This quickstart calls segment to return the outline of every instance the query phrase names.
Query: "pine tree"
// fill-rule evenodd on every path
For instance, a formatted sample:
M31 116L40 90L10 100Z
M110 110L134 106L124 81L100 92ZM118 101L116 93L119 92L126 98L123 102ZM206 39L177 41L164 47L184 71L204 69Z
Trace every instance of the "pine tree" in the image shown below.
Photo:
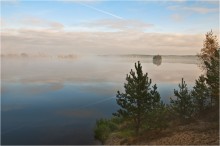
M206 84L206 81L204 75L201 75L197 81L196 79L195 86L193 88L192 92L191 92L193 100L194 107L196 112L199 113L203 112L208 105L210 105L207 103L211 102L209 100L209 90Z
M207 69L206 76L206 81L210 89L211 93L211 104L213 104L217 107L219 107L219 49L215 50L214 54L211 58L210 56L210 61L205 61L206 71Z
M171 107L173 110L177 115L178 116L182 119L184 120L187 119L191 118L193 111L193 106L191 96L188 90L187 85L183 79L182 77L182 81L180 85L179 83L179 91L174 89L174 94L177 98L175 100L171 99Z
M206 81L211 93L210 99L211 101L211 105L216 105L214 106L219 107L219 50L220 48L216 34L215 36L212 31L211 31L206 34L206 39L204 40L203 47L201 50L201 53L198 55L201 60L202 68L204 69L206 78Z
M214 35L212 31L211 31L206 34L206 38L203 43L203 48L201 49L201 53L197 56L202 60L201 64L202 62L201 66L205 71L206 69L205 61L206 62L210 63L211 60L210 59L213 55L214 57L215 52L219 47L217 36Z
M118 112L113 114L113 115L127 119L133 121L133 123L135 127L136 133L138 133L141 126L148 113L152 112L155 107L159 105L160 101L160 95L157 91L157 87L155 84L151 90L151 79L148 78L148 74L143 74L142 70L142 66L138 60L138 64L135 63L136 74L132 69L129 76L128 74L126 78L127 82L128 83L124 83L125 93L121 93L118 91L116 100L118 105L122 106L120 107L122 108L117 111Z
M162 129L167 127L168 126L168 122L167 118L168 114L168 110L165 104L161 101L157 106L155 106L153 110L151 111L153 112L149 112L147 117L148 117L145 121L145 129L155 129L159 128Z

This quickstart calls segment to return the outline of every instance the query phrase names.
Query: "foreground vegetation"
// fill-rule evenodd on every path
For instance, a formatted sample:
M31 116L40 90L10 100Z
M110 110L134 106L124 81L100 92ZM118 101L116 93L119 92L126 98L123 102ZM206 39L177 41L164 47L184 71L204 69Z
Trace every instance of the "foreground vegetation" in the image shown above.
M219 119L219 45L216 36L215 37L211 31L207 33L201 52L198 56L201 61L200 67L206 72L200 76L195 82L195 85L191 91L188 88L186 83L183 78L179 85L179 89L174 89L175 98L170 98L170 104L166 105L162 102L156 84L152 85L152 80L149 78L147 72L145 75L142 71L141 62L135 63L135 71L131 70L129 75L127 75L126 80L127 81L124 85L125 93L118 92L116 101L121 108L115 113L111 119L101 119L97 121L95 129L95 138L99 139L104 144L150 144L148 143L157 144L212 144L209 140L213 142L213 138L218 140L218 136L216 139L216 134L218 135ZM162 140L156 141L160 138L164 139L164 135L171 137L173 136L167 133L175 133L178 135L184 134L177 130L182 127L183 131L181 132L191 131L191 139L200 138L201 136L194 134L194 138L192 133L196 131L198 133L205 132L214 129L214 135L208 135L208 143L198 139L198 143L192 141L188 143L174 141L169 143ZM108 140L113 138L119 141L115 143ZM204 130L204 123L205 122L206 127ZM144 139L145 143L142 143Z

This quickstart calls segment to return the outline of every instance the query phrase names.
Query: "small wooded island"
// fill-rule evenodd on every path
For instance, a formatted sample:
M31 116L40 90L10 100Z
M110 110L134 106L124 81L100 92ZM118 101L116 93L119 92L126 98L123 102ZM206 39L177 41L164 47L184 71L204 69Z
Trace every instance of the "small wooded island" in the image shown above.
M153 57L153 64L157 65L157 66L161 65L162 61L162 57L160 55L156 55L154 56Z

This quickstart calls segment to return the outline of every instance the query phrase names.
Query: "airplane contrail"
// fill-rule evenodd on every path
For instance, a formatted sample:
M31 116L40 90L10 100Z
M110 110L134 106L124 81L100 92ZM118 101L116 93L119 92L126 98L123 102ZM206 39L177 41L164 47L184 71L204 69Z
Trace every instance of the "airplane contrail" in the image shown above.
M106 11L96 8L86 4L80 3L78 1L78 5L79 4L92 9L97 11L111 16L121 20L123 20L125 19L121 17Z

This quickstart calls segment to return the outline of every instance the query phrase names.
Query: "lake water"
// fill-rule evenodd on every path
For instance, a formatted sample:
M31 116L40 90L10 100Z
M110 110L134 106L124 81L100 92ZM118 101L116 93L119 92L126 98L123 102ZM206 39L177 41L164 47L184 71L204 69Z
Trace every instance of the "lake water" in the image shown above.
M110 117L112 113L118 109L115 99L117 90L123 91L123 85L125 81L126 74L129 73L131 68L134 68L134 62L141 61L144 72L148 72L149 76L157 85L163 101L168 104L170 96L173 96L173 89L177 88L183 76L190 89L193 86L195 81L202 72L198 67L196 57L166 56L162 57L162 62L159 66L152 63L152 56L139 56L89 56L62 58L52 57L38 58L22 57L18 58L14 57L10 58L3 57L1 61L2 68L1 73L1 138L2 144L6 144L17 145L22 144L35 145L33 144L55 145L100 144L94 138L93 130L97 119Z

